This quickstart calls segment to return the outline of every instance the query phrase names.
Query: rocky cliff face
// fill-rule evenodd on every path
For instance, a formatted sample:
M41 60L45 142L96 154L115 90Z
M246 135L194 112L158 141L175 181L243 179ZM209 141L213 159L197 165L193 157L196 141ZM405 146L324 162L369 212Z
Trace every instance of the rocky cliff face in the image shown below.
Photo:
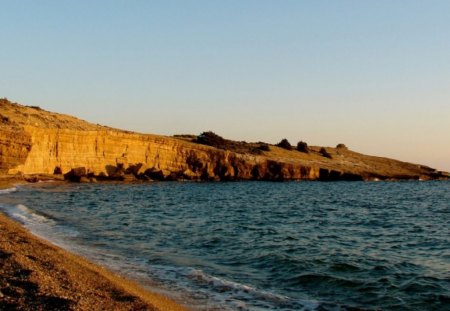
M9 120L5 118L0 125L0 174L4 174L15 168L25 162L31 149L31 136L22 129L11 124L9 124Z
M326 148L333 158L322 157L318 147L312 147L309 154L286 150L273 146L267 151L256 154L235 152L207 146L169 137L139 134L91 124L72 117L48 112L36 107L28 107L12 103L6 100L0 100L0 172L10 174L65 174L66 178L73 180L106 179L133 180L134 178L168 180L188 179L193 180L347 180L382 179L419 179L448 178L447 174L423 166L382 158L366 156L347 150Z
M120 179L123 175L130 174L140 178L145 176L155 179L181 179L222 180L251 179L316 179L318 175L318 170L314 168L296 165L283 164L260 156L236 153L184 142L172 138L149 135L142 135L109 130L87 131L81 131L65 129L45 129L27 126L24 131L29 140L27 146L32 146L27 153L21 153L22 157L16 159L15 163L8 166L8 174L42 174L67 173L76 168L85 167L85 175L100 177L114 177ZM8 162L8 158L4 156L2 162ZM3 152L6 156L9 152Z

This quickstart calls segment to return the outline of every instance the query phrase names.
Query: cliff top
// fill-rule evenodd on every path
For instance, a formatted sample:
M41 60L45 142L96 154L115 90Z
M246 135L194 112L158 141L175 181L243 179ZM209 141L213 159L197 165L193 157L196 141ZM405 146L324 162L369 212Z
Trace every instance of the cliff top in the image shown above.
M0 121L4 124L11 126L30 126L42 128L75 129L73 130L89 130L110 129L109 127L92 124L72 116L51 112L45 110L37 106L27 106L12 102L5 98L1 98L0 101Z

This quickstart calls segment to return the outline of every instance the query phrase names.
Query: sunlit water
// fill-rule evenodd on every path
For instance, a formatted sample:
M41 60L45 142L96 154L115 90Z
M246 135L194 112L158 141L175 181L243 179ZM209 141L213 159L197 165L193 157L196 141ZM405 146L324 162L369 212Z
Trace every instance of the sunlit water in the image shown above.
M0 208L23 223L35 233L71 250L84 255L156 290L167 292L190 307L202 310L438 310L450 310L450 182L338 182L334 183L296 182L176 183L128 184L44 184L22 187L0 192Z

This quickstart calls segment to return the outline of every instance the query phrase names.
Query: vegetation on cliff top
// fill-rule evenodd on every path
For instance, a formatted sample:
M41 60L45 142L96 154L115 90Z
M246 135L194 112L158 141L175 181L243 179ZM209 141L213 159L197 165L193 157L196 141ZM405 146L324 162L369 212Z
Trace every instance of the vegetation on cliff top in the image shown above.
M285 138L281 140L276 146L277 146L284 149L288 150L292 150L292 146L289 141Z
M299 141L297 144L297 151L299 151L305 153L309 153L310 151L307 143L302 141Z
M248 143L244 141L239 142L223 138L223 137L211 131L207 131L202 133L193 139L192 142L205 145L211 146L219 149L232 151L239 153L246 153L258 155L262 154L262 151L269 151L270 149L267 143Z

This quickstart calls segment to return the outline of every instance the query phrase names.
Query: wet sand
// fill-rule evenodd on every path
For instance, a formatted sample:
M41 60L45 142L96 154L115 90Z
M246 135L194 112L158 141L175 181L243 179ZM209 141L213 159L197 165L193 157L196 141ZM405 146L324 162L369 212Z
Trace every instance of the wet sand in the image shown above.
M79 256L72 254L33 235L19 224L0 213L0 310L187 310L184 307L161 295L150 292L142 288L133 282L116 275L104 268L94 264ZM11 180L2 180L0 184L0 189L12 187Z

